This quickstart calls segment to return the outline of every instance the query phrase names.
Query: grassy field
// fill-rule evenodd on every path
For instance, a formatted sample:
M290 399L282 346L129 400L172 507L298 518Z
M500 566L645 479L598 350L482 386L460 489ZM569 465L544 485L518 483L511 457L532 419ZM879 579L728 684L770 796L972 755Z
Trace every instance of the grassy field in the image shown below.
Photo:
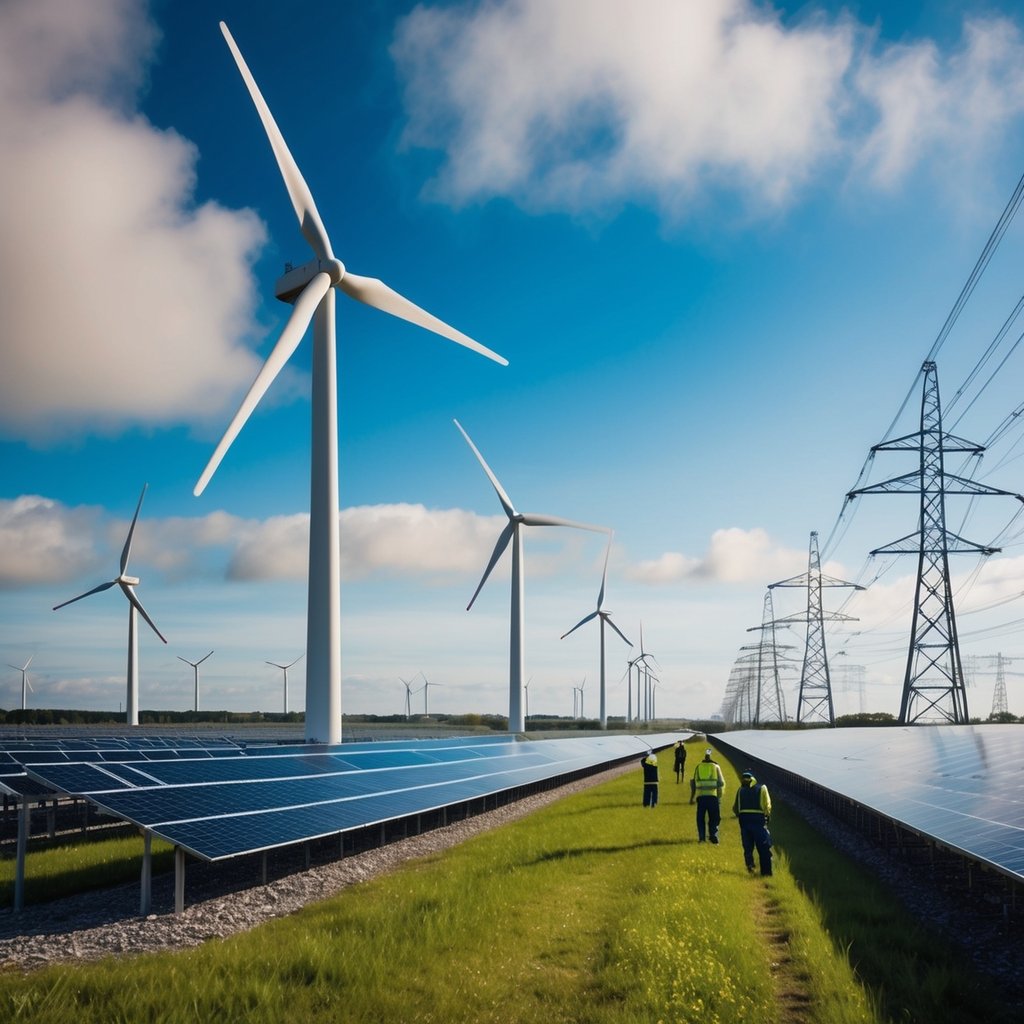
M772 818L777 840L776 875L766 880L744 871L736 824L726 814L720 846L697 845L687 786L675 784L665 756L660 807L642 809L640 770L559 802L517 822L242 935L193 950L21 974L0 973L0 1020L43 1022L309 1022L568 1024L623 1024L685 1022L774 1024L919 1021L923 1024L1008 1020L996 999L959 971L954 959L898 912L874 883L828 849L780 806ZM891 975L884 968L883 940L900 948ZM736 773L724 766L733 793Z

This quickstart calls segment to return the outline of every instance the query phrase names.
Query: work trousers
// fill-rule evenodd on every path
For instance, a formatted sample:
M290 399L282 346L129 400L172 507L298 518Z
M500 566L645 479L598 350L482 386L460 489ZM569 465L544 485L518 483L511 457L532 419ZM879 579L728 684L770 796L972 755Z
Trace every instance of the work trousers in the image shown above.
M745 864L750 870L754 870L754 850L757 850L761 876L770 876L772 872L772 842L763 814L744 813L739 815L740 830Z
M658 803L658 792L659 788L658 783L645 783L643 790L643 807L655 807Z
M696 801L696 823L699 841L704 842L706 837L713 844L719 843L719 827L721 818L720 811L720 798L716 796L697 796Z

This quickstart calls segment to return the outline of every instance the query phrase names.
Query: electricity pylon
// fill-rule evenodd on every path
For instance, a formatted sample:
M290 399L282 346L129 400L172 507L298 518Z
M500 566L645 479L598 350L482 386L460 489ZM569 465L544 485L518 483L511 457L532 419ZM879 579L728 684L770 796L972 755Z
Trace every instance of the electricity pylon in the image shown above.
M947 494L1015 496L1024 504L1024 497L944 471L944 457L948 452L980 456L985 447L943 432L936 363L927 360L922 367L924 377L919 431L871 447L872 456L877 451L916 451L919 456L919 469L883 482L848 492L847 501L860 494L895 493L916 493L920 495L919 531L870 552L876 554L918 554L918 569L909 648L899 718L901 725L934 720L966 725L969 717L950 578L948 556L955 553L993 554L1001 549L973 543L946 529L945 502Z
M984 656L981 660L996 664L996 678L993 693L992 707L990 717L1009 713L1008 700L1006 686L1006 675L1022 675L1017 672L1007 672L1005 667L1017 659L1005 657L1000 652L993 656Z
M822 602L822 588L827 587L846 587L863 590L862 586L825 575L821 573L817 531L810 533L808 572L769 585L769 590L778 587L805 587L807 591L806 612L777 619L775 624L807 623L805 652L801 674L796 720L798 725L816 719L832 726L836 725L824 629L824 621L856 621L854 617L836 612L824 612Z
M753 712L752 723L756 725L771 722L783 722L787 720L785 702L780 679L780 663L788 660L780 652L792 649L791 645L780 645L776 642L774 612L771 588L765 591L761 626L748 628L747 632L761 632L760 642L740 650L753 650L756 654L756 675L751 682L756 685L756 692L753 698Z

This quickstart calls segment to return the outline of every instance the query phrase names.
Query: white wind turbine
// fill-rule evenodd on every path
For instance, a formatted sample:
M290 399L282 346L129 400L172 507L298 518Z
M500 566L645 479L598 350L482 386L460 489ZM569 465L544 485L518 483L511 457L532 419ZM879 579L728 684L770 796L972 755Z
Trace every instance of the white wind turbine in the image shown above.
M480 463L496 492L508 520L497 541L488 564L467 608L471 608L492 570L508 546L512 546L510 622L509 719L508 731L514 733L523 732L525 726L522 706L524 663L523 625L524 597L522 535L521 526L551 526L568 527L603 533L609 532L607 527L591 525L549 515L518 512L483 457L459 422L455 420L455 424Z
M140 583L140 578L126 575L133 538L141 507L148 484L144 484L121 555L119 576L54 607L55 610L102 591L118 585L129 602L126 718L127 725L138 725L138 651L137 618L139 613L165 645L167 641L145 610L135 593L135 589Z
M21 672L22 678L21 710L26 710L27 706L27 691L35 692L28 680L27 673L27 669L33 659L34 655L29 657L24 666L21 667L8 663L9 667Z
M586 616L560 638L564 639L587 622L595 618L600 619L600 707L599 724L601 729L607 729L606 696L605 643L605 628L606 622L631 648L633 645L611 619L611 612L602 609L605 594L608 562L612 537L610 533L605 559L601 585L598 596L596 610Z
M288 670L296 664L304 656L302 654L292 662L285 665L269 661L265 663L283 670L283 711L286 716L289 712L289 708L288 699L289 695L288 688Z
M192 662L181 656L177 656L178 659L192 666L194 670L194 711L198 713L198 695L199 691L198 684L198 666L210 657L215 652L211 650L208 654L196 662Z
M429 687L434 686L445 685L443 684L431 683L421 671L421 675L424 681L423 687L421 688L424 693L424 715L429 716L428 707Z
M405 717L407 721L411 718L411 697L413 693L419 691L413 691L412 687L412 683L415 678L415 675L413 679L407 680L402 677L399 677L401 682L404 684L406 690L405 701Z
M259 89L225 23L219 24L263 125L304 236L315 258L285 273L275 285L275 296L294 307L274 348L245 397L193 490L200 496L236 436L313 323L311 466L307 627L308 666L306 691L305 736L308 742L339 742L341 738L341 680L340 585L336 338L335 323L335 287L356 300L431 331L506 365L507 361L409 301L379 280L354 275L336 258L309 189Z

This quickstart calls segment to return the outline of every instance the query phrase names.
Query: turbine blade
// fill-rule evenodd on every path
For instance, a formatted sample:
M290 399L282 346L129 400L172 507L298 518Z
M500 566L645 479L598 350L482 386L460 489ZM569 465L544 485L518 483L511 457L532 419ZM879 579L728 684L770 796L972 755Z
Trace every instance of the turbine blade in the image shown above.
M301 173L267 104L226 24L222 21L220 27L256 108L276 159L304 237L319 258L329 260L334 258L329 239L308 186Z
M605 595L608 563L613 535L613 531L609 530L608 544L606 548L606 553L604 563L601 586L599 592L597 604L597 609L600 611L603 605Z
M197 665L202 663L214 653L215 652L211 650L209 653L197 662Z
M137 611L145 620L156 634L165 644L168 642L145 610L140 601L135 594L132 586L122 583L120 586L125 595Z
M497 494L505 512L511 518L518 515L509 497L475 445L457 419L453 421L474 453L489 479Z
M56 610L70 604L96 593L104 591L114 586L118 580L114 580L100 585L88 591L58 605L54 606L52 610Z
M545 526L568 527L603 533L608 533L610 528L570 520L561 517L532 513L522 513L521 520L525 526Z
M504 552L512 538L516 525L513 521L510 521L501 532L494 548L489 562L477 587L467 607L467 611L471 609L477 597L494 567Z
M478 353L502 365L509 365L506 359L416 305L378 279L358 276L347 271L337 286L349 297L430 331Z
M24 666L24 670L28 670L27 669L31 663L34 657L34 655L33 655L29 657Z
M123 575L127 568L134 532L144 496L148 487L148 482L143 486L122 552L120 562L120 574Z
M564 639L570 635L587 622L595 618L599 613L595 611L586 616L566 633L562 635L560 639Z
M217 446L193 491L196 497L202 494L227 451L274 380L296 349L306 331L318 305L330 287L330 277L325 273L318 273L306 286L296 300L291 314L273 350L255 379L229 426Z
M605 614L603 618L606 623L626 642L628 646L632 647L633 645L624 634L611 619L609 614Z

